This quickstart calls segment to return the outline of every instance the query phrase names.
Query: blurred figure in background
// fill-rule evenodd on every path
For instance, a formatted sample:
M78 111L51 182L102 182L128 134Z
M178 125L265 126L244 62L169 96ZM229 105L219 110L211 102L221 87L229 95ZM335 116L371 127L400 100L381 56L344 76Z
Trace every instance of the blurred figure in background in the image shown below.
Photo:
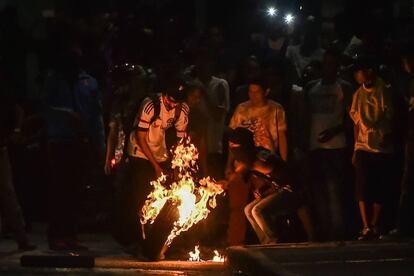
M48 192L50 210L48 236L50 250L86 250L85 246L80 245L77 239L77 220L79 215L82 181L83 160L88 154L82 151L83 145L88 138L88 133L84 128L89 123L85 120L85 110L80 111L80 107L77 97L77 91L82 91L82 87L96 86L95 81L88 76L81 74L78 56L72 49L68 48L60 51L56 58L53 68L49 73L45 82L45 87L47 95L47 109L46 113L49 161L51 176Z
M344 239L345 230L343 197L345 189L345 164L347 159L346 152L346 130L352 129L352 125L347 119L352 100L352 88L351 84L337 77L339 62L339 55L333 50L327 50L324 55L322 78L311 82L305 87L304 98L305 111L303 115L302 124L304 147L310 154L310 163L312 199L316 213L319 237L320 240L339 240Z
M304 28L304 33L302 41L299 45L292 45L288 46L286 53L286 58L292 63L296 70L298 80L301 77L305 66L309 64L313 60L322 61L324 52L324 49L320 48L319 35L320 31L318 26L314 19L308 19Z
M187 97L186 102L190 108L189 116L188 121L187 132L195 146L197 147L199 154L199 166L201 175L207 176L208 168L208 144L207 146L208 138L208 131L205 124L208 120L207 111L203 107L205 103L206 99L206 93L204 85L200 82L195 80L194 81L188 82L186 86L187 91Z
M242 63L240 72L242 84L234 89L230 95L231 105L231 110L230 114L232 114L238 105L248 100L248 83L258 78L261 74L262 69L260 64L255 56L250 56Z
M216 179L222 179L224 171L225 162L223 154L223 139L225 124L225 119L230 109L230 101L229 86L227 81L213 75L214 69L214 62L206 51L205 49L201 49L195 61L195 78L203 84L206 88L206 102L208 113L208 167L208 174Z
M30 251L28 250L33 250L37 247L31 244L25 232L25 224L21 208L18 201L15 191L11 166L8 151L8 145L21 139L21 130L24 114L23 110L11 96L4 95L10 91L8 91L3 72L0 72L0 83L2 90L0 97L0 214L2 230L8 229L17 243L19 250Z
M410 76L409 84L405 99L408 107L408 122L406 131L405 156L404 173L402 181L402 186L399 209L397 219L397 227L393 230L387 236L383 236L382 239L387 240L405 240L414 237L414 224L411 216L412 216L414 209L414 170L413 172L414 164L414 53L413 49L414 43L409 43L401 59L404 71Z

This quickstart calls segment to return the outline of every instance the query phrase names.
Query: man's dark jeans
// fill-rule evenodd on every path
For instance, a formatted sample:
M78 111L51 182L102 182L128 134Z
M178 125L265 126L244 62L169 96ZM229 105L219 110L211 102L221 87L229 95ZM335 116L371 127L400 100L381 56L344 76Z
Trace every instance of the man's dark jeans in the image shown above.
M48 190L49 208L49 225L48 236L50 240L57 239L71 239L76 238L76 223L79 212L80 203L81 171L82 168L80 160L82 156L80 144L73 142L65 143L49 143L48 149L49 159L49 166L51 179Z
M344 172L346 171L345 160L345 149L316 149L310 153L311 185L312 203L316 217L316 221L315 225L320 227L316 230L320 235L319 240L335 240L344 238L344 218L343 201L345 177Z
M113 232L114 237L117 241L126 246L142 242L142 233L139 215L142 208L148 195L152 189L150 182L156 179L155 171L151 164L148 160L140 158L129 157L125 160L124 181L120 185L116 195L115 206ZM165 164L161 163L160 166L164 168Z

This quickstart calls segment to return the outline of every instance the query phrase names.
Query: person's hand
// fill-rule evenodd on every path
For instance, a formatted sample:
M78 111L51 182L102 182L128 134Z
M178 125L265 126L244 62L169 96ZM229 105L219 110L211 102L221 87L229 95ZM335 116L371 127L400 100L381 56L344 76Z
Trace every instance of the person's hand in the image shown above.
M354 151L352 157L352 165L356 166L356 151Z
M337 133L336 129L334 128L329 128L319 133L318 138L318 142L323 143L325 143L332 139Z
M216 182L216 184L222 187L222 189L227 189L229 182L228 180L224 179L221 180Z
M155 173L157 178L159 178L163 173L163 169L157 164L158 165L154 166Z

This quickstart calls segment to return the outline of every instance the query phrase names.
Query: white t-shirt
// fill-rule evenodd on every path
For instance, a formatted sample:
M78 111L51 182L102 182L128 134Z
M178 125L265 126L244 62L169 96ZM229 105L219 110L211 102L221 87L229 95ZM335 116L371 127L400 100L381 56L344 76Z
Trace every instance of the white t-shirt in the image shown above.
M318 137L321 132L328 129L342 124L345 112L344 101L344 93L342 90L341 85L337 82L327 85L322 83L322 81L318 81L309 91L308 94L310 109L312 114L310 130L309 145L311 151L318 148L329 149L338 149L346 147L346 141L345 134L342 132L335 136L325 143L318 142Z
M207 86L206 92L208 97L210 101L215 107L219 107L224 109L227 114L230 109L230 103L229 86L226 80L219 78L213 76ZM223 146L222 143L224 132L225 124L225 120L226 114L224 114L218 119L213 117L212 112L207 112L209 117L208 124L208 149L209 153L222 153ZM223 90L219 88L221 86Z
M154 104L151 98L146 98L141 105L138 115L135 120L134 125L138 127L138 131L146 131L146 140L153 155L157 162L163 162L167 160L168 156L168 151L165 140L165 133L167 129L173 126L174 123L177 132L177 137L184 137L188 121L189 106L183 102L180 114L175 124L174 122L176 110L175 109L167 110L162 100L162 96L159 97L160 103L160 113L158 118L151 123L151 120L154 115ZM134 130L129 137L128 149L128 153L130 156L148 159L143 152L136 140Z
M269 99L267 103L264 107L254 107L250 101L245 102L238 105L233 115L229 125L230 128L234 129L238 127L242 127L247 128L254 133L255 146L263 147L275 153L278 148L278 132L286 131L287 127L284 110L281 105Z
M391 125L392 113L392 102L390 92L387 86L382 79L377 78L373 87L369 91L362 86L357 90L353 97L353 103L350 111L350 115L354 122L358 127L359 131L355 143L354 150L361 150L376 153L393 153L393 147L392 143L384 145L382 144L384 137L391 133L392 129Z

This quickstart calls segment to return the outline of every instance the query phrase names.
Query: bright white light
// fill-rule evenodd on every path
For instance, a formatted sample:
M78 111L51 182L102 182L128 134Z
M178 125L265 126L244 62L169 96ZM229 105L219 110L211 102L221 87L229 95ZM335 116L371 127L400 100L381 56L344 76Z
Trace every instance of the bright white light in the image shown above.
M290 14L286 14L284 18L285 23L289 24L293 22L295 17L291 14L289 13Z
M272 16L272 17L276 15L277 11L277 9L273 7L269 7L267 10L267 14L270 16Z

